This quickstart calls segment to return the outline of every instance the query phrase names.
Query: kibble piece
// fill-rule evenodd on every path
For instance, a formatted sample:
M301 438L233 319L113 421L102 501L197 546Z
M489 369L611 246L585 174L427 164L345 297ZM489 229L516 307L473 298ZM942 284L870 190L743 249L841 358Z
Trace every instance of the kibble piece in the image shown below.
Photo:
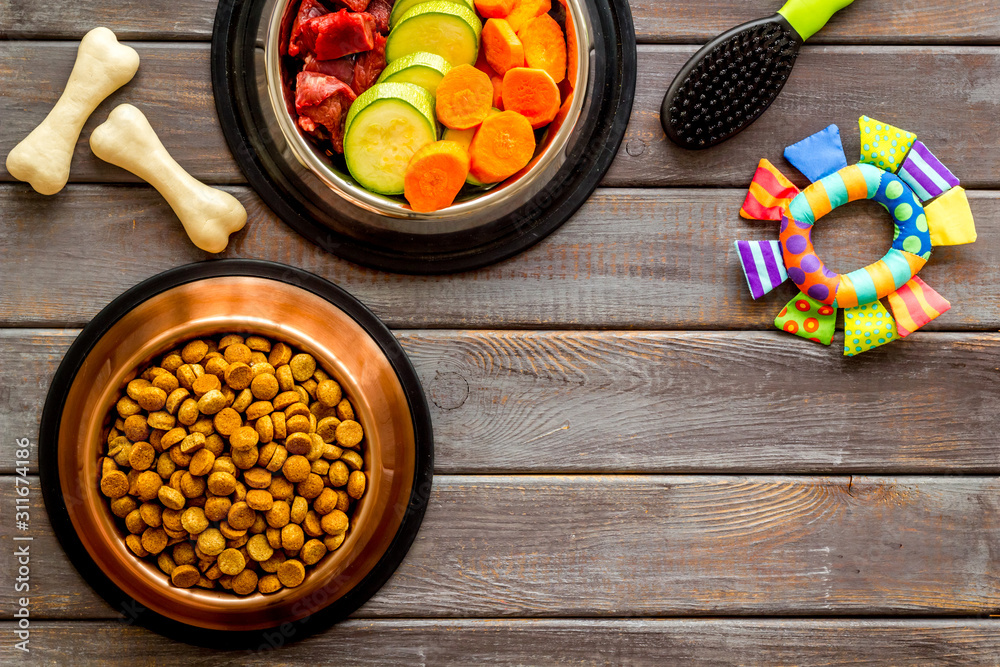
M168 397L174 391L179 388L179 383L175 376L169 372L165 372L157 375L152 381L152 386L157 388L163 390Z
M284 439L287 435L284 413L276 412L271 415L274 428L274 435L275 439Z
M165 406L167 393L162 389L149 385L139 392L136 400L140 407L148 412L152 412L160 410Z
M175 531L183 531L183 527L180 519L182 512L175 510L164 508L161 514L164 528ZM175 554L175 561L178 560Z
M235 490L237 481L233 475L227 472L212 472L208 478L208 488L215 496L227 496ZM220 462L217 459L217 464Z
M339 384L333 380L328 379L318 383L316 390L316 398L324 407L334 407L343 399L342 390Z
M288 453L286 448L279 445L272 453L271 458L264 467L272 473L280 471L287 459Z
M217 345L219 350L224 351L229 345L246 342L243 336L236 334L227 334L220 339Z
M235 343L226 347L224 351L225 358L230 364L239 363L248 364L251 358L251 349L243 343Z
M189 341L182 349L180 355L185 364L195 364L200 362L208 351L208 345L201 339Z
M311 463L303 456L299 455L295 455L287 458L282 468L283 475L289 482L296 483L303 481L307 478L310 473Z
M232 450L232 458L235 465L242 470L246 470L251 468L256 465L258 457L259 451L257 447L251 447L250 449L242 450Z
M286 411L286 429L289 435L290 436L298 433L307 434L310 432L310 422L309 418L301 414L294 414L290 416ZM305 408L303 404L299 403L302 407Z
M152 502L144 502L139 508L140 515L145 524L151 527L160 527L162 524L162 514L163 508L159 504Z
M137 442L132 446L129 456L129 464L134 470L143 471L148 469L153 463L156 457L156 453L152 446L147 442Z
M355 414L352 406L348 400L345 398L339 402L336 409L337 413L337 416L341 421L354 420Z
M133 534L141 534L147 527L147 526L141 517L141 512L137 509L133 509L125 518L125 525L128 531Z
M236 531L247 530L253 523L256 515L253 509L251 509L247 503L242 501L233 504L227 516L227 520L230 526Z
M337 508L337 493L332 489L328 488L324 488L314 501L313 508L318 514L323 515L330 513Z
M150 428L165 431L169 430L175 427L177 420L172 414L162 410L151 413L146 417L147 424Z
M201 449L194 454L189 465L189 471L192 475L201 476L209 474L213 467L216 457L209 449Z
M356 499L360 499L364 493L366 485L366 477L364 473L360 471L355 471L350 474L347 486L347 492L350 497Z
M352 419L343 420L336 428L335 433L337 444L343 447L350 448L356 447L360 443L363 438L363 430L360 424Z
M303 545L302 549L299 556L305 565L313 565L323 558L327 551L326 546L319 539L311 539Z
M268 353L272 348L271 344L268 339L261 336L251 335L246 338L245 343L250 350Z
M294 496L295 487L293 483L281 476L278 476L273 478L271 483L267 489L274 499L287 501L291 500Z
M339 459L342 455L344 451L343 449L336 445L327 443L321 456L328 461L333 461Z
M273 423L270 415L264 415L257 420L255 424L255 429L257 432L260 443L265 444L272 443L274 435Z
M205 364L205 368L206 374L210 374L221 380L224 378L225 372L229 365L229 364L221 355L208 360Z
M121 418L126 418L138 414L141 410L141 408L137 402L128 396L122 396L116 404L116 409Z
M279 389L277 378L271 374L263 373L255 376L251 383L250 388L255 397L261 400L271 400L278 394Z
M312 462L311 471L316 474L322 477L326 477L328 473L330 465L330 462L326 460L321 459Z
M360 470L363 466L363 458L355 451L344 451L340 459L352 470Z
M316 369L316 360L310 355L305 353L301 353L293 356L288 362L294 378L298 382L303 382L311 378Z
M346 532L335 535L328 535L323 540L328 551L334 551L341 546L346 537Z
M137 378L128 382L126 386L126 394L133 400L138 401L140 395L143 389L151 386L151 382L147 379L143 378Z
M179 510L184 507L186 501L184 496L180 491L169 486L163 485L158 490L158 497L161 503L166 507L170 509Z
M271 509L267 511L265 517L269 526L276 528L281 528L288 524L290 520L290 505L286 502L282 500L278 500L273 502Z
M316 433L321 436L326 443L330 443L334 441L336 436L336 429L342 423L337 417L326 417L319 420L316 429Z
M301 525L305 534L311 537L317 537L323 535L324 531L321 525L321 516L313 510L309 510L306 514L306 516Z
M311 445L309 450L305 455L311 464L319 460L322 456L326 449L326 444L318 434L310 433L310 439Z
M346 464L342 461L338 460L333 462L330 466L328 477L330 484L334 487L343 487L348 483L350 472Z
M257 589L258 581L257 575L253 570L245 569L233 577L232 582L232 588L233 592L242 595L248 595L252 593Z
M338 534L346 531L349 525L349 520L346 514L338 509L322 516L321 525L323 529L327 534L332 535Z
M178 415L179 409L188 398L190 398L190 392L187 390L182 388L178 388L169 393L164 407L167 412L172 415Z
M138 557L143 558L148 555L149 555L142 545L140 536L135 534L131 534L125 537L126 546Z
M294 432L289 434L285 441L285 447L290 454L297 455L306 455L312 447L312 443L308 433L300 432Z
M158 473L148 470L140 473L136 479L136 489L138 498L143 502L148 502L158 497L159 491L162 485L162 479Z
M216 431L221 435L226 437L230 436L243 426L243 421L239 413L231 407L226 407L216 413L213 419L213 424Z
M309 508L308 503L304 497L296 496L291 503L290 516L290 521L294 523L301 523L304 519Z
M296 550L301 548L304 543L304 533L301 527L295 523L290 523L281 528L281 543L283 548L289 550Z
M277 576L281 584L287 587L295 587L301 584L305 576L305 568L301 561L294 559L289 559L284 562L278 567Z
M145 530L142 535L141 542L144 549L151 554L159 554L167 546L168 538L163 529L159 527L150 527Z
M122 471L114 471L102 477L100 485L102 493L109 498L118 498L126 495L129 488L129 484L127 476Z
M227 385L235 391L241 391L249 388L253 378L253 373L250 367L244 362L230 362L224 374L224 378Z
M182 424L186 426L191 426L197 421L200 416L198 408L198 404L196 400L192 398L185 398L181 404L177 411L177 420Z
M282 342L274 343L268 356L268 362L275 367L288 363L292 356L292 350L288 345Z
M150 429L145 417L139 414L135 414L125 419L123 431L126 437L133 442L146 441L149 435Z
M293 391L295 386L295 381L290 366L286 365L276 366L275 375L279 385L279 390L282 392L286 392Z
M282 586L278 577L274 574L268 574L258 580L258 589L261 593L266 595L275 593L280 590L281 590Z
M228 521L222 521L219 526L220 531L227 541L234 540L242 537L246 535L247 531L246 529L238 530L229 525Z
M163 572L169 576L177 566L171 557L166 552L161 552L157 559L157 565Z
M259 562L268 560L273 555L274 550L268 542L266 535L262 534L251 536L246 545L249 556L255 561Z
M218 522L225 520L231 507L231 502L229 498L224 496L215 496L207 499L203 509L206 516L209 520Z
M247 486L254 489L266 489L271 484L272 478L272 473L263 468L259 467L255 467L244 473L243 479Z
M194 432L184 437L179 446L180 451L185 454L190 454L192 455L203 448L206 442L205 436L199 432Z
M304 481L298 483L296 490L298 495L308 500L312 500L320 495L324 488L324 483L322 478L317 474L310 472Z
M227 402L226 398L220 390L216 389L212 389L200 397L197 402L198 410L205 415L214 415L226 407Z
M219 379L216 375L207 372L196 378L192 385L192 390L196 396L201 397L210 391L215 390L221 390L222 385Z
M189 588L195 585L200 578L200 573L197 568L189 564L185 564L176 566L171 574L171 582L176 586L182 588Z
M111 500L109 504L112 512L116 517L123 518L127 517L131 512L137 509L137 503L131 496L125 495Z
M189 465L193 455L189 454L186 454L182 451L180 446L173 447L167 452L171 460L179 467L186 467Z
M236 549L230 548L226 548L218 557L218 566L222 573L230 575L236 575L244 570L246 562L242 553Z
M188 434L185 428L181 426L182 427L175 427L167 431L161 438L161 447L165 450L169 449L183 441Z
M274 409L273 404L269 401L255 401L246 408L246 416L248 420L253 421L261 418L272 413Z
M203 508L191 507L183 511L181 515L181 522L184 529L193 536L201 533L209 527L209 521Z
M218 528L208 528L199 534L197 541L197 548L203 553L210 556L218 556L225 548L225 538Z

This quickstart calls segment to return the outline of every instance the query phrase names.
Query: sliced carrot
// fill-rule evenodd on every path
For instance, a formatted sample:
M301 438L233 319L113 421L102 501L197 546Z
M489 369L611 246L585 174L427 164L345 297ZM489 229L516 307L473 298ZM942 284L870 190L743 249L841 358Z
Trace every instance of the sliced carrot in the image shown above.
M484 120L492 107L494 92L494 88L489 76L473 66L465 64L450 69L439 82L436 93L436 112L439 122L452 129L468 129L476 126Z
M497 72L490 65L486 59L486 52L485 48L479 48L476 62L474 66L482 71L492 78L493 76L497 76Z
M567 7L565 23L565 31L567 47L567 81L569 82L571 89L574 84L578 65L577 38L573 18L569 9Z
M513 68L503 78L503 101L506 109L519 113L526 117L534 129L540 128L552 121L558 112L561 101L561 96L557 85L545 70L531 68Z
M535 137L530 124L525 117L512 111L503 111L485 119L471 142L469 153L471 161L470 174L476 179L484 183L495 183L503 180L520 170L531 160L535 149Z
M491 77L491 81L494 90L493 99L493 106L498 109L502 110L504 109L502 99L502 77L495 75Z
M549 14L544 14L525 23L518 34L523 46L525 61L528 67L542 69L549 73L553 80L557 83L565 79L567 57L565 37L558 23Z
M489 65L501 76L514 67L522 67L524 63L524 52L522 43L510 25L503 19L489 19L483 28L481 33L482 49Z
M469 173L470 159L466 149L460 144L454 141L436 141L421 148L412 156L404 175L404 194L413 211L422 212L432 212L450 206L463 186Z
M516 0L475 0L475 5L478 12L483 18L504 18L511 12Z
M515 32L519 31L524 24L528 21L540 15L548 13L551 9L551 4L550 0L515 0L514 7L507 16L506 19Z

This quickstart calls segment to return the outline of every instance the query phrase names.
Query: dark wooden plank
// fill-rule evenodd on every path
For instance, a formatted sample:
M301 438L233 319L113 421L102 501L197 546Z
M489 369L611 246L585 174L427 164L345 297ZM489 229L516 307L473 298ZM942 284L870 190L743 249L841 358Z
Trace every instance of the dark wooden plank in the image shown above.
M666 140L658 116L663 92L695 47L646 45L639 48L639 80L631 122L623 145L604 185L745 187L762 156L784 167L801 185L804 181L780 158L784 147L834 122L841 126L846 150L852 159L858 153L857 118L864 113L916 132L969 187L984 188L1000 186L1000 143L994 130L1000 110L997 82L991 74L1000 68L1000 49L993 47L806 47L780 99L754 126L731 141L705 152L688 152ZM119 91L97 111L83 132L82 142L115 104L128 100L143 108L178 162L204 181L231 183L244 180L228 152L217 121L209 78L208 44L137 44L143 62L135 81ZM0 128L0 151L7 152L47 113L63 88L75 55L75 43L17 41L0 44L0 89L18 91L18 95L0 98L0 112L6 121ZM134 177L93 157L85 143L78 147L71 178L75 182L135 181ZM12 178L0 168L0 181Z
M639 471L643 472L810 473L997 473L1000 469L996 446L1000 431L1000 378L995 370L1000 351L1000 334L926 334L854 360L783 334L402 331L397 334L417 369L427 393L434 425L437 473L592 472ZM36 442L40 414L51 377L76 331L0 329L0 432L10 435L0 443L0 472L12 472L16 437Z
M46 11L43 5L25 0L0 0L0 35L13 39L55 38L78 39L93 25L104 25L115 31L121 39L206 40L211 37L216 4L197 0L126 2L111 3L106 0L84 0L70 4L58 11ZM810 39L810 43L995 43L1000 40L1000 16L991 0L974 0L962 3L961 12L934 0L913 0L903 3L881 3L868 0L842 11L819 33ZM630 0L637 38L642 42L683 43L701 43L737 24L772 14L781 4L772 0L748 0L738 3L725 0L679 0L665 3L660 0Z
M89 139L91 130L106 120L109 112L119 104L130 103L142 110L168 150L180 164L200 179L220 183L243 182L244 178L232 158L219 125L210 79L210 50L208 44L162 44L130 44L140 53L140 67L134 79L106 99L86 123L74 155L71 171L72 182L140 182L131 173L100 160L90 152ZM44 118L61 94L76 57L76 42L0 42L0 87L5 93L0 99L0 152L4 156ZM13 181L4 167L0 167L0 180ZM59 13L51 7L45 7L47 13Z
M629 127L622 147L603 184L608 185L744 185L752 175L760 158L768 158L801 186L807 182L782 158L783 148L835 122L839 127L850 164L859 156L858 117L865 114L914 132L969 187L992 187L1000 170L1000 145L995 130L1000 108L997 79L991 73L1000 69L1000 50L990 47L935 47L915 49L911 47L805 47L783 92L768 111L752 126L731 140L706 151L685 151L666 139L658 117L663 94L691 51L685 46L645 46L638 53L639 84Z
M249 208L248 228L235 235L225 256L262 258L299 266L346 287L393 327L527 328L771 329L776 312L797 293L790 282L758 302L752 301L732 244L735 239L776 238L776 224L743 220L737 215L746 190L598 190L572 220L542 243L512 259L478 271L439 277L410 277L362 269L323 252L282 223L246 188L231 189ZM19 186L0 186L0 323L17 326L81 326L122 291L159 271L210 257L192 245L167 205L151 187L77 185L54 197L45 198ZM952 309L927 328L942 330L995 330L1000 328L1000 248L988 240L1000 233L1000 192L970 193L981 239L977 244L938 249L920 276L954 304ZM891 238L886 213L875 204L859 202L829 214L814 233L817 247L835 271L849 271L881 258Z
M988 614L1000 611L1000 480L995 477L924 477L516 476L437 476L422 528L405 560L387 585L358 612L358 617L568 617L726 615L871 615ZM84 584L56 543L42 506L36 478L32 478L32 554L32 612L36 618L114 618L115 613ZM13 588L0 589L3 618L11 619ZM11 507L13 483L0 484L0 502ZM0 575L11 581L14 558L0 559ZM11 540L12 522L1 522L0 538Z
M581 665L703 665L790 664L823 667L870 665L995 665L1000 649L997 620L779 620L775 619L453 620L350 620L301 641L273 632L261 634L260 652L239 654L240 664L273 667L314 664L332 656L356 665L421 664L466 666L471 664L518 665L554 662ZM31 627L31 654L34 659L52 664L101 665L129 662L215 664L233 659L233 652L194 648L133 625L110 621L35 621ZM0 659L11 662L22 657L10 641L0 646ZM14 623L4 622L0 626L8 636L13 636Z

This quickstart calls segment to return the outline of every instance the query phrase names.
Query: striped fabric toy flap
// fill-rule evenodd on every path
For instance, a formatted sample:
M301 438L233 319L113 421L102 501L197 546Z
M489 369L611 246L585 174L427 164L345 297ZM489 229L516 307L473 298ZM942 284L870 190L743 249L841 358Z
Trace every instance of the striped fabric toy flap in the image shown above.
M793 184L775 167L766 159L761 159L740 212L741 217L748 219L779 221L783 212L787 215L789 203L799 194L799 189Z
M775 240L769 241L736 241L735 244L752 297L758 299L771 291L776 287L786 281L788 277L782 259L782 255L779 242Z
M959 179L933 155L929 149L918 139L913 145L898 173L899 177L906 182L922 201L927 201L944 193L960 184Z
M895 292L888 296L888 302L895 318L897 331L900 337L904 337L935 319L952 307L950 303L918 277L914 276L908 282Z

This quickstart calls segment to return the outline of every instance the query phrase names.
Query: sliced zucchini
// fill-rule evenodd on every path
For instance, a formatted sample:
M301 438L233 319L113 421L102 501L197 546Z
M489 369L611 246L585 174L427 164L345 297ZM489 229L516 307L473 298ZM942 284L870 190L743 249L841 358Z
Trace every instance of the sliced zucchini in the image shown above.
M430 0L397 0L393 6L391 11L389 20L390 28L395 26L399 19L403 15L414 6ZM470 10L475 11L474 0L451 0L457 2L461 2L467 6Z
M416 52L392 61L381 73L378 82L396 82L411 83L423 87L434 95L438 84L451 67L440 55L424 52Z
M433 97L426 89L411 83L386 82L378 83L357 98L352 105L347 116L344 149L345 160L352 177L363 187L373 192L388 195L402 194L404 190L404 174L412 155L421 148L437 139Z
M474 65L477 58L482 24L476 13L463 4L441 0L429 0L413 7L403 14L387 38L385 57L389 63L412 53L427 52L442 56L452 67L463 64Z

